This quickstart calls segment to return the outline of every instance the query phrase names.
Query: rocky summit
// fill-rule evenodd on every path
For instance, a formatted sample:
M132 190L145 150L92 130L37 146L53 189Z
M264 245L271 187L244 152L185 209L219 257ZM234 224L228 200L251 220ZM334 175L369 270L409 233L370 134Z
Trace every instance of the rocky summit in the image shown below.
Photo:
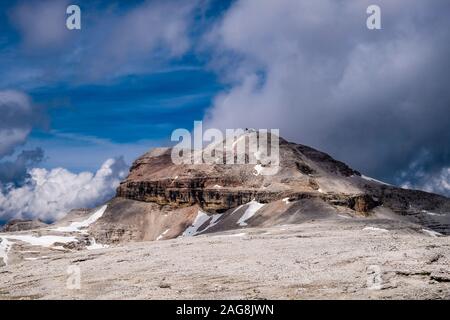
M73 210L65 218L50 225L34 221L12 221L0 235L0 298L56 298L56 292L68 298L119 298L119 290L129 297L160 298L306 298L355 297L384 298L450 298L448 267L450 223L450 198L425 192L404 189L370 178L323 152L279 138L279 165L275 174L264 174L270 167L259 160L255 163L225 164L222 160L209 164L175 164L172 160L173 148L156 148L138 158L132 165L128 176L119 186L115 197L98 208ZM81 291L69 291L62 280L66 266L75 264L84 268L86 278ZM374 292L367 283L368 268L374 265L382 269L384 283ZM250 141L251 132L247 131L235 141ZM245 159L253 157L252 148L245 148ZM202 150L194 152L192 156L211 151L211 145ZM115 267L104 282L107 270L112 263ZM234 142L232 148L223 152L237 153Z
M275 175L260 174L264 167L260 164L174 164L171 159L172 148L160 148L148 152L133 163L128 177L119 186L116 197L111 201L104 215L94 230L100 238L108 243L120 241L122 232L126 240L130 238L130 230L134 230L131 238L141 240L171 239L182 235L190 226L195 225L195 234L208 233L247 227L264 227L289 223L300 223L309 219L322 219L341 215L347 217L371 217L382 216L418 224L424 228L444 234L450 233L449 222L450 202L448 198L424 192L398 188L367 177L327 154L306 146L288 142L280 137L279 154L280 158L279 169ZM237 139L245 140L251 133L246 133Z

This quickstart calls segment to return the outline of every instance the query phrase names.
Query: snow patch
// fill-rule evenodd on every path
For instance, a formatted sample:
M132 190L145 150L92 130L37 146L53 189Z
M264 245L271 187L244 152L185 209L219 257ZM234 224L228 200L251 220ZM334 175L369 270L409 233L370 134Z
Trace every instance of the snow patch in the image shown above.
M241 205L237 207L230 215L232 215L237 212L237 211L243 207L243 205Z
M373 178L363 175L361 175L361 178L365 180L378 183L391 186L393 185L387 183Z
M200 210L199 210L195 219L192 225L185 230L182 235L183 237L186 236L194 236L197 232L198 230L210 217L205 213Z
M93 213L90 217L83 221L79 222L72 222L69 226L52 229L53 231L62 232L74 232L87 233L86 229L85 231L80 229L85 229L102 217L105 211L106 211L107 205L103 205L100 209Z
M2 258L5 265L8 265L8 253L11 248L12 244L4 237L0 237L1 242L0 243L0 258Z
M240 226L247 226L247 225L246 221L253 217L256 212L264 206L264 204L259 203L254 200L246 204L249 206L248 207L245 212L238 221L237 224Z
M257 176L260 175L264 168L263 168L261 164L258 164L254 166L254 171L255 169L256 173L252 173Z
M213 188L219 189L223 187L219 185L215 185L214 184Z
M108 248L109 246L105 244L100 244L95 242L97 241L93 238L89 241L92 243L88 246L86 246L86 249L89 250L93 250L105 248Z
M385 232L389 232L389 230L381 228L373 227L366 227L362 230L370 231Z
M424 229L422 229L422 231L432 237L435 237L442 236L442 234L438 232L430 230Z
M239 143L244 139L247 137L245 135L241 135L239 138L235 139L235 140L232 144L232 149Z
M222 215L223 214L215 214L211 216L211 219L208 226L203 230L201 231L203 232L207 230L217 224L219 219Z
M218 219L223 215L221 214L215 214L211 216L200 210L199 209L197 216L192 225L185 230L182 235L182 237L187 236L194 236L200 233L205 231L216 224ZM200 227L208 221L209 220L210 220L209 225L201 231L198 231Z
M247 235L246 233L237 233L235 234L227 235L225 236L232 237L239 237Z
M170 229L170 228L166 230L156 238L156 241L161 240Z
M283 198L282 200L287 206L290 202L288 196L287 198Z
M240 237L245 236L248 234L246 233L237 233L233 234L224 234L212 236L215 237Z
M445 216L445 214L436 213L425 210L420 211L425 214L427 214L433 216Z

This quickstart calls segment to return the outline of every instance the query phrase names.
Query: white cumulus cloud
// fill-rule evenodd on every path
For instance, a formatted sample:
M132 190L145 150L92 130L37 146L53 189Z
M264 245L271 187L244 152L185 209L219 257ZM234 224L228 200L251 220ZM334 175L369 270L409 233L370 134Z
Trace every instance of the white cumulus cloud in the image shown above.
M53 221L61 218L70 210L76 208L87 208L96 206L106 201L112 197L121 180L125 177L128 171L128 167L122 158L117 158L107 160L96 173L84 172L76 174L62 168L57 168L50 170L39 168L34 168L29 171L30 176L26 184L20 187L15 188L11 187L0 192L0 220L21 219L40 219L46 221Z

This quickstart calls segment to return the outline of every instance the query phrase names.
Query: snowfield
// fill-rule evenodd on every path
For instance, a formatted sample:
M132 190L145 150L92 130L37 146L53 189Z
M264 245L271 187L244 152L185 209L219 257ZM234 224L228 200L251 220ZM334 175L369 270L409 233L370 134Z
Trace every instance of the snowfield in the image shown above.
M16 241L20 241L33 246L38 246L46 248L59 249L64 250L61 246L54 246L55 243L65 244L80 241L74 236L63 236L49 235L37 236L30 234L20 234L16 235L12 234L6 234L1 236L0 237L0 258L2 258L5 265L8 265L8 254L15 242ZM108 205L104 205L83 221L77 222L72 222L69 226L47 229L48 232L69 233L75 233L88 234L85 229L102 217ZM86 250L93 250L105 248L109 246L97 243L95 239L91 237L90 241L90 245L86 246Z
M52 246L56 243L69 243L75 241L77 241L76 237L72 237L68 236L67 237L61 236L44 236L38 237L30 235L12 235L10 236L2 236L2 238L6 238L8 240L16 240L20 241L25 242L33 246L51 247Z
M81 229L85 229L88 228L91 224L95 223L98 219L102 217L107 208L107 205L103 205L100 209L93 213L90 217L83 221L79 222L74 222L69 225L69 226L52 229L53 231L62 232L75 232L86 233L86 231Z
M245 212L238 221L237 224L240 226L247 226L247 225L246 221L253 217L256 212L264 206L264 204L259 203L254 200L247 204L249 206L248 207Z
M217 214L209 215L203 211L199 210L195 220L194 220L193 224L186 229L181 236L181 237L185 237L194 236L205 231L215 225L219 219L222 215L223 214ZM209 223L203 230L199 231L200 227L208 221L209 219Z
M78 240L74 237L52 236L44 236L38 237L30 235L9 235L7 236L0 236L1 243L0 244L0 258L2 258L5 265L8 265L8 254L11 249L12 245L14 244L11 240L21 241L29 244L33 246L50 247L57 243L69 243Z

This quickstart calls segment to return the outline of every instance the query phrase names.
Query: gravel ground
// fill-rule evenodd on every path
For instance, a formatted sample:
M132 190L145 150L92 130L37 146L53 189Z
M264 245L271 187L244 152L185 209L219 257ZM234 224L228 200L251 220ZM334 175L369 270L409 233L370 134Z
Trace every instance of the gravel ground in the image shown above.
M367 299L450 299L450 238L434 236L409 225L398 222L379 219L330 219L305 222L298 225L286 225L267 228L243 229L220 233L161 241L129 243L104 249L64 252L39 248L16 244L14 251L23 253L34 249L33 258L19 259L11 257L16 262L0 268L0 299ZM80 285L78 290L76 276L80 270Z

